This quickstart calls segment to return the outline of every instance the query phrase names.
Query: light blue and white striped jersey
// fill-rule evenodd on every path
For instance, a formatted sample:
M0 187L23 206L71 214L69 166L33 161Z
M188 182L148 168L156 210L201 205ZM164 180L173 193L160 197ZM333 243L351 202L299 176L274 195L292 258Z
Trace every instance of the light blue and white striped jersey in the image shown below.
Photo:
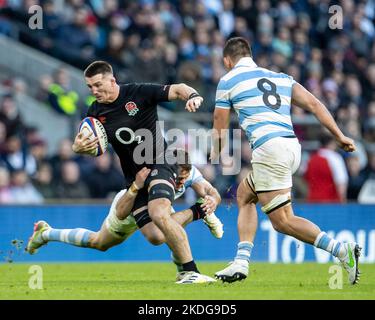
M223 108L228 109L233 107L238 116L241 128L245 131L253 150L272 138L277 137L295 136L291 120L290 111L291 105L292 87L295 82L292 77L282 73L277 73L257 66L251 57L245 57L240 59L233 69L221 78L217 88L216 97L216 108Z
M175 199L177 199L181 197L185 192L187 188L191 187L194 183L197 183L201 181L205 180L205 179L199 170L194 166L193 165L188 178L182 187L178 190L176 190L175 195Z

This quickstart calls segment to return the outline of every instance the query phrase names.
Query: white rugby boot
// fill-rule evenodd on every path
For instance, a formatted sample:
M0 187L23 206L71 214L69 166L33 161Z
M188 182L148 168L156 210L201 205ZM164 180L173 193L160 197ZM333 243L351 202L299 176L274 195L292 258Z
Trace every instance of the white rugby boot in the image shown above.
M358 244L354 243L345 243L343 244L346 250L346 255L342 258L338 258L340 262L343 267L348 273L348 277L349 283L353 285L359 282L360 274L360 272L358 268L358 261L361 253L361 249Z
M224 269L215 273L215 277L218 279L222 280L223 282L227 282L231 283L236 281L240 281L247 278L248 274L249 264L247 261L236 260L234 261L229 263L229 265Z
M208 276L192 271L184 271L179 273L180 275L180 280L177 281L176 284L194 284L211 283L216 282L216 280Z
M219 239L222 238L224 232L223 229L223 225L219 218L216 216L214 212L210 213L212 214L207 214L203 219L203 221L207 226L214 237Z

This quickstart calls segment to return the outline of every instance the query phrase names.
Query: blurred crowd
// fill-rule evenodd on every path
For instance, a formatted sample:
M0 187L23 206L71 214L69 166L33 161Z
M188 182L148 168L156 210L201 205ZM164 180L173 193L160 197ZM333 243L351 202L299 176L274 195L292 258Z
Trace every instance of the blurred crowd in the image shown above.
M222 46L230 36L243 36L251 42L255 62L260 66L289 74L302 84L326 105L344 132L356 141L357 151L351 155L337 151L335 146L317 126L299 125L309 117L302 109L292 108L296 133L301 141L319 140L321 148L304 154L302 164L295 178L295 197L312 201L374 201L375 185L375 100L375 1L291 0L287 1L223 0L159 0L124 1L114 0L0 0L0 33L12 36L16 27L19 40L82 70L95 59L104 59L112 64L119 82L146 82L167 83L184 82L196 88L205 98L205 112L213 112L216 86L220 78L225 72L222 62ZM121 177L115 157L109 154L95 159L78 158L71 153L68 141L62 142L59 154L48 157L43 153L45 141L31 138L30 128L24 128L11 95L0 97L0 150L1 154L0 175L0 202L18 191L20 183L30 186L29 197L41 198L73 196L105 197L123 182L118 179L111 190L97 192L87 177L99 177L103 170L111 170ZM80 117L91 102L91 97L79 97L69 85L66 72L61 69L41 80L35 97L63 115ZM239 181L247 173L251 152L244 137L241 150L243 167L239 176L221 176L217 167L210 165L201 168L205 175L217 187L224 197L232 197ZM36 3L43 7L43 30L30 30L25 24L29 17L28 8ZM343 15L334 18L329 10L331 5L340 5ZM330 185L330 192L319 192L319 185ZM183 111L183 105L165 106L174 111ZM74 180L78 183L76 188L63 188ZM342 28L332 28L332 22L337 25ZM33 185L37 192L31 191Z
M110 152L94 159L78 156L72 152L72 140L67 138L61 141L56 154L48 155L46 142L35 128L25 126L20 115L16 110L16 106L11 96L7 95L2 100L0 111L0 203L42 203L49 199L77 199L100 198L109 198L116 192L124 187L124 181L119 164Z

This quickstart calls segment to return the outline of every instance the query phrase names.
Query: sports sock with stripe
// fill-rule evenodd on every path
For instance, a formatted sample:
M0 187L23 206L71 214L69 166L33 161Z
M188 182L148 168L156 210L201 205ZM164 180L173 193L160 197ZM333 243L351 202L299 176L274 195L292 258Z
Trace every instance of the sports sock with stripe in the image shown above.
M85 229L81 228L71 229L55 229L51 228L43 232L41 236L43 240L48 241L55 241L62 242L70 244L81 247L89 247L89 241L90 235L95 232Z
M328 236L325 232L321 232L317 237L315 241L314 242L314 246L330 253L334 256L339 258L343 258L345 256L346 252L344 245L340 242Z
M250 262L250 258L253 246L254 246L253 243L252 243L248 241L241 241L243 242L239 242L237 246L237 253L235 258L235 262L236 261L242 264L248 263Z

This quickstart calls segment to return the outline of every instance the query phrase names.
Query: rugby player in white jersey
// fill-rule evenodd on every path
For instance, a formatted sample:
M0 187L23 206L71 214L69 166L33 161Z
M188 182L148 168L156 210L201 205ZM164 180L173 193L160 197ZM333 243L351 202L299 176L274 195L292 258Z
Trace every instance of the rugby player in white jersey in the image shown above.
M27 247L27 251L31 254L35 254L40 247L46 244L50 241L56 241L66 243L77 246L96 249L101 251L105 251L112 247L122 243L138 229L137 223L131 213L137 193L135 189L143 189L145 181L151 170L143 167L137 174L134 183L136 187L122 190L115 196L110 208L109 213L104 221L100 230L96 232L81 228L69 229L55 229L50 226L44 221L40 221L35 224L34 232L29 241ZM188 209L172 214L172 218L184 227L193 221L202 219L209 229L212 235L216 238L222 238L223 234L223 225L214 212L221 201L221 198L217 190L205 179L197 168L189 163L188 154L182 150L178 150L185 159L184 164L179 165L179 169L175 191L175 199L179 198L185 193L186 189L191 187L200 198L193 206ZM148 228L142 227L141 231L150 243L154 245L160 245L166 242L164 235L155 225L151 227L152 221ZM177 267L177 281L182 280L184 273L182 266L176 257L172 254L172 258Z
M352 152L356 149L353 140L345 136L338 127L328 110L321 102L290 76L258 67L253 60L250 45L244 38L237 37L228 40L223 50L223 58L225 66L229 72L221 78L217 88L214 120L213 147L211 151L211 160L217 158L225 143L225 131L228 127L231 108L237 113L240 125L246 133L252 150L252 171L240 184L237 191L237 201L239 210L238 221L239 242L237 246L237 253L233 262L229 266L214 275L225 282L232 282L246 278L257 225L256 202L260 202L262 211L267 215L276 231L289 235L326 251L337 257L349 275L349 283L356 284L359 278L358 262L361 248L355 243L343 243L331 238L317 226L308 220L294 215L291 202L292 175L300 165L301 155L301 147L293 129L290 113L291 104L314 114L323 126L334 136L339 147L348 152Z

